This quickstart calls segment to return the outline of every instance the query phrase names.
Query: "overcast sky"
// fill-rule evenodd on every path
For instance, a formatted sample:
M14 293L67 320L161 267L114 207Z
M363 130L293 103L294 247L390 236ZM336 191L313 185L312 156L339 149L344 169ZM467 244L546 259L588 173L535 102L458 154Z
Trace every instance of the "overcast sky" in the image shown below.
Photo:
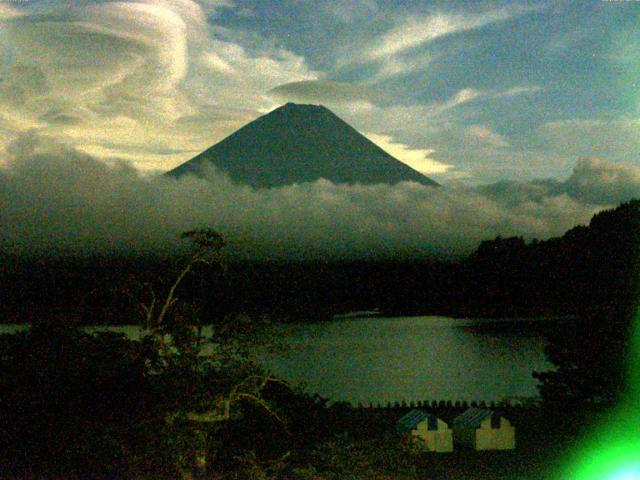
M250 121L287 101L323 104L389 151L443 184L455 179L480 184L503 180L545 178L567 179L580 158L589 157L633 167L640 161L640 3L617 1L463 2L459 1L359 0L149 0L129 2L0 0L0 149L32 130L101 160L126 159L142 170L170 170Z

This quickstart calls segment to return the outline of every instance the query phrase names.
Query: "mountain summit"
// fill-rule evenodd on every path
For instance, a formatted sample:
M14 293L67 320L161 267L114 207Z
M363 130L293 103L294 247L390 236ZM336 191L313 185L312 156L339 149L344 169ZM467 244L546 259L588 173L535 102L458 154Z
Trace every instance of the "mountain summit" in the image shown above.
M438 184L395 158L369 140L325 107L317 105L304 105L288 103L249 123L221 141L185 163L170 171L167 175L178 176L191 173L196 174L201 167L208 164L216 167L237 182L265 188L312 181L323 178L335 183L360 184L395 183L403 181L415 181L432 187Z

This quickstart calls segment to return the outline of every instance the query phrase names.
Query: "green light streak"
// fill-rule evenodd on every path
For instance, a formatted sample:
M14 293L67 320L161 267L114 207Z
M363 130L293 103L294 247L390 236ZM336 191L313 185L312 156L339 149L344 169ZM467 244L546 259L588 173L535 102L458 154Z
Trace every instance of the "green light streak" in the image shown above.
M606 436L601 430L593 435L580 452L576 461L572 462L560 478L580 480L612 480L633 479L640 480L640 434L637 428L638 417L631 419L627 417L628 422L634 424L622 429L610 430Z
M618 409L601 422L583 442L570 459L566 468L557 478L564 480L640 480L640 310L637 311L634 321L634 332L628 370L628 393L626 398Z

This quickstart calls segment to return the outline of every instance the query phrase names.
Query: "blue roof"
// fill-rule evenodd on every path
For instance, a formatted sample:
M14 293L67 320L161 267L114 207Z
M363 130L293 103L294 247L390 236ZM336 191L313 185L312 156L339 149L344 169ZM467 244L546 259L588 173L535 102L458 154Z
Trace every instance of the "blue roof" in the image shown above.
M410 431L416 429L417 425L426 419L429 421L429 430L437 430L437 417L423 410L413 409L397 421L397 427L398 431Z
M472 408L469 408L460 415L454 419L453 424L454 428L479 428L482 422L493 415L500 416L500 414L487 409Z

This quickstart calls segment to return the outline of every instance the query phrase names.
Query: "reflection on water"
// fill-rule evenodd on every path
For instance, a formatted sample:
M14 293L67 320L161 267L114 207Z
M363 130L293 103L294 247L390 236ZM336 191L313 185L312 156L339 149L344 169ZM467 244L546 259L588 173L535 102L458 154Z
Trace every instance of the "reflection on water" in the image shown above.
M268 369L292 382L303 382L310 393L317 393L334 401L343 400L362 404L426 400L475 400L496 401L506 397L532 397L537 395L536 380L532 378L531 371L551 368L544 355L544 339L539 335L517 335L495 331L474 330L473 325L482 321L453 319L442 317L418 317L384 318L375 318L342 320L324 323L279 326L275 328L291 347L285 353L260 355L260 359ZM86 327L89 332L109 330L125 333L132 339L139 338L141 331L138 326L96 327ZM10 333L24 329L26 325L0 325L0 333Z
M490 401L517 396L533 397L537 395L536 382L531 373L534 369L541 370L551 368L544 355L544 339L538 335L520 336L493 331L481 333L470 328L475 322L471 320L457 320L441 317L412 317L408 318L385 318L344 320L322 324L300 325L287 329L286 337L292 349L284 354L264 358L266 365L276 373L290 380L304 382L308 391L315 392L334 400L368 403L421 400L481 400Z

